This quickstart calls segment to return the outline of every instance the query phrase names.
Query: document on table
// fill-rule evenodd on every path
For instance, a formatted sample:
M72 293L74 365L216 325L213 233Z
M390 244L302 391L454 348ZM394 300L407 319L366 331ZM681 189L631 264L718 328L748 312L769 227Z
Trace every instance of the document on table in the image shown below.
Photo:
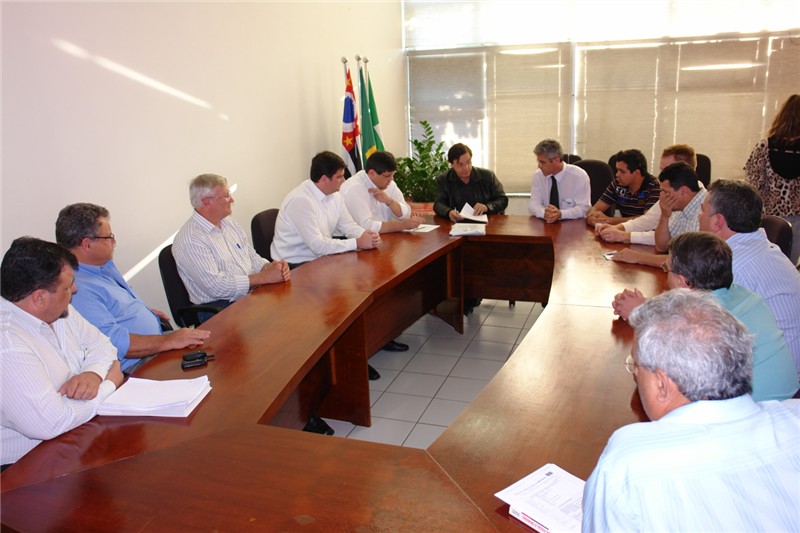
M475 215L473 207L469 204L465 203L460 213L462 218L473 221L483 223L488 223L488 217L486 214L480 215Z
M408 232L423 233L429 232L437 228L439 226L435 225L425 224L419 224L421 225L414 229L408 229L404 230L404 232Z
M130 378L101 405L98 411L98 415L115 416L146 416L187 417L207 394L211 389L207 375L192 379L158 381L136 378Z
M505 489L494 495L510 505L510 514L538 531L557 533L581 532L582 514L582 498L585 482L553 464L548 464Z
M483 224L473 224L457 223L451 226L450 235L453 236L486 235L486 226Z

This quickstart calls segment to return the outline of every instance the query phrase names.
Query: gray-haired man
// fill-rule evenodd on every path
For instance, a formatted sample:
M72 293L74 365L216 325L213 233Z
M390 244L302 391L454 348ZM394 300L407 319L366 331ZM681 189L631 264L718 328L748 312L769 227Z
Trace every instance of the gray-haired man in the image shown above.
M635 310L629 319L635 331L634 349L625 364L634 375L645 412L652 421L625 426L614 432L585 487L582 531L800 531L800 513L796 510L800 495L800 399L755 403L749 395L752 376L752 345L747 329L709 294L685 289L676 289L650 299Z

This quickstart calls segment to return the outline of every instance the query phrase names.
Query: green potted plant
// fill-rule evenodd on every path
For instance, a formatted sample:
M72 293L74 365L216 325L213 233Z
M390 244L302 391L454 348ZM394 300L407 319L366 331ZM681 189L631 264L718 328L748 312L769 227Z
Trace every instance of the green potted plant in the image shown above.
M413 214L433 214L433 203L435 199L436 182L435 178L449 169L449 164L446 159L446 155L443 149L443 142L436 142L432 129L427 121L420 121L423 131L422 140L412 139L413 150L412 157L404 157L398 158L398 168L393 179L408 201Z

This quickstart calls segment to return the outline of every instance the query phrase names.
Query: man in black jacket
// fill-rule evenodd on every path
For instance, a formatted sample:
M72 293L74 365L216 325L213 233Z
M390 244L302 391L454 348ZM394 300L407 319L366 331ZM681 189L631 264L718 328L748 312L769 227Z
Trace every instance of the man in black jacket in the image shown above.
M434 206L434 210L438 216L448 217L455 222L462 219L459 211L467 202L472 206L476 215L487 214L501 214L509 204L502 185L492 171L472 166L472 150L461 142L451 147L448 153L448 160L452 168L436 178L436 198Z

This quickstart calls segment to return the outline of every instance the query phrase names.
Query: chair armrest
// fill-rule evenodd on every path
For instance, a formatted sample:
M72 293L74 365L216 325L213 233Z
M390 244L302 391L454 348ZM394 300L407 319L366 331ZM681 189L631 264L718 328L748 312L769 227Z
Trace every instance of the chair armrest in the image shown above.
M223 308L219 306L200 304L196 305L178 307L175 311L175 321L182 327L189 327L189 325L198 326L200 325L197 315L198 312L210 312L216 314L220 312Z

